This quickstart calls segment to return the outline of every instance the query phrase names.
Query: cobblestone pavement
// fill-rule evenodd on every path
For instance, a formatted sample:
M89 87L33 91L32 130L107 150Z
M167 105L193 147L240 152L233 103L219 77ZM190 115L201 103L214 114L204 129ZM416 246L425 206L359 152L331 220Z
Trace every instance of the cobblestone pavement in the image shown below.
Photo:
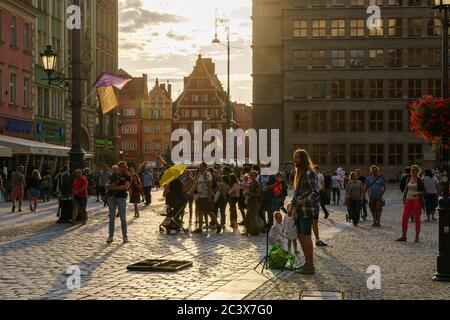
M339 291L344 293L344 299L450 299L450 283L431 282L436 266L436 258L438 251L438 222L422 222L421 243L413 243L415 232L414 224L409 224L408 242L404 243L394 241L401 236L401 214L402 208L400 196L396 186L390 186L391 192L386 196L387 204L382 219L382 228L373 228L371 220L360 224L359 228L351 227L349 231L339 233L330 241L327 248L315 251L316 274L312 276L304 276L289 272L281 272L249 295L244 299L299 299L302 290ZM367 285L367 280L370 275L366 269L372 265L379 266L381 271L381 290L368 290Z
M142 212L140 219L133 219L131 205L128 214L130 244L121 244L120 223L116 224L116 239L110 246L105 243L108 233L108 223L106 211L91 201L90 221L87 226L55 225L55 210L51 205L41 218L27 214L19 216L8 213L6 209L0 209L0 299L197 299L218 298L223 293L225 298L268 299L298 299L301 290L312 289L331 291L344 291L345 299L374 298L450 298L450 288L448 284L439 284L429 281L434 272L437 249L437 223L424 224L423 242L419 244L392 242L398 235L400 224L400 208L397 194L390 194L383 227L374 231L368 222L355 229L346 223L343 207L331 206L331 219L320 222L321 237L329 243L329 247L316 249L317 274L313 276L299 276L291 272L266 272L265 277L259 276L253 269L263 256L265 248L265 236L246 237L230 230L218 236L213 232L201 235L168 235L159 233L158 226L163 219L160 215L162 208L159 204ZM194 261L193 267L176 273L148 273L130 272L126 270L127 265L149 258L163 258ZM369 291L366 287L366 268L371 264L380 266L382 274L382 290ZM81 289L67 290L67 267L77 264L81 270ZM237 289L241 295L226 295L228 288Z

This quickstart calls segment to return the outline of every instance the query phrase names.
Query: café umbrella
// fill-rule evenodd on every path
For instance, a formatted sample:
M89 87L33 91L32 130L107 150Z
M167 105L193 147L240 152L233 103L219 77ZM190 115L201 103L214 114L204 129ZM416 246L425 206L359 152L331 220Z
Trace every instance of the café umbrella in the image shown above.
M178 178L183 174L187 167L187 166L183 164L179 164L171 167L165 171L160 181L160 185L163 186Z

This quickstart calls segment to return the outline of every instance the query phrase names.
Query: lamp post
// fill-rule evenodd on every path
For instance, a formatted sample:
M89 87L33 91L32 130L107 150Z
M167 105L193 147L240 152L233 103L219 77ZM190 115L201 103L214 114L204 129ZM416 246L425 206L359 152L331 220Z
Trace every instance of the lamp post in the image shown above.
M71 150L69 151L70 161L70 167L71 171L84 168L84 158L85 152L81 145L81 80L82 69L81 54L81 30L74 28L72 31L72 78L52 78L51 76L56 70L57 53L53 50L51 46L47 46L46 50L40 54L43 62L44 69L48 76L49 85L55 82L59 83L71 80L72 84L71 101L72 109L72 139ZM74 5L80 6L80 0L75 0Z
M226 110L227 108L227 114L226 123L227 129L231 128L231 116L230 93L230 48L231 50L230 43L230 21L225 17L219 18L216 12L215 27L215 37L212 42L214 44L221 44L221 42L218 38L217 30L219 25L224 25L227 36L227 102Z
M437 271L433 279L435 281L441 281L450 282L450 208L449 185L448 173L449 167L449 157L448 150L442 148L441 158L444 172L443 180L444 184L444 189L442 197L439 200L439 205L438 209L439 215L439 254L437 258ZM442 90L442 99L448 99L448 26L449 28L448 11L450 8L450 0L434 0L435 6L432 8L444 13L441 19L442 33Z

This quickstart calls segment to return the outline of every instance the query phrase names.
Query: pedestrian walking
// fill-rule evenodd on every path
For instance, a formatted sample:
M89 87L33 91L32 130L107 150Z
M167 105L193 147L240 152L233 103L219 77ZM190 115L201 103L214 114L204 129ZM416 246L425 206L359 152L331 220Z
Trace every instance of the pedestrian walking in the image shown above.
M37 170L33 170L29 182L29 201L30 211L32 212L36 212L38 201L39 197L40 199L41 191L42 179L39 171Z
M327 195L330 202L331 204L331 198L332 194L331 189L332 191L332 177L330 171L331 170L326 170L324 176L324 190Z
M213 186L213 178L211 174L207 169L206 163L202 162L199 167L197 176L193 186L187 195L193 194L196 189L198 193L196 204L196 209L198 209L198 214L197 219L199 223L199 227L192 233L203 233L203 218L209 216L216 226L217 233L220 233L222 229L220 223L218 223L217 218L212 214Z
M106 184L110 177L111 177L112 173L109 168L108 165L104 165L99 175L99 180L98 178L99 184L99 191L101 198L103 202L103 207L106 207L107 205L106 190Z
M238 217L237 210L237 204L239 200L240 192L240 186L239 181L236 175L235 174L231 174L230 176L229 174L229 185L230 187L228 195L230 210L230 217L231 225L230 225L235 231L238 227L238 225L237 221Z
M362 214L361 215L364 221L366 221L367 217L367 200L365 196L366 195L364 195L361 201L361 210ZM361 169L356 169L355 172L357 176L357 180L361 181L361 182L363 186L364 187L366 183L366 177L362 175L362 173Z
M261 202L262 196L262 191L261 186L257 179L259 172L255 170L252 170L249 175L250 177L250 181L248 187L244 189L244 194L246 198L247 209L245 223L245 230L242 235L248 235L257 236L266 229L266 224L264 220L260 217L259 212L259 207Z
M316 203L316 209L312 217L313 220L312 229L316 240L315 243L317 247L325 247L328 245L320 239L319 226L319 216L320 210L319 205L321 204L320 195L320 185L322 182L320 178L319 177L320 172L319 169L320 169L318 165L315 165L313 168L316 175L316 181L317 185L319 188L319 198L317 202ZM325 213L326 218L328 218L327 214Z
M142 183L137 172L132 175L131 187L130 192L130 202L134 205L134 209L135 215L134 213L134 218L139 218L140 214L139 210L139 206L141 198Z
M144 195L145 199L145 205L148 206L151 204L152 200L151 196L151 192L153 187L154 177L149 167L146 167L145 171L142 175L142 179Z
M425 208L427 217L426 221L436 221L435 214L436 209L438 204L439 182L437 178L433 176L431 169L425 169L424 173L424 177L422 178L424 185L426 194L425 192L424 196Z
M373 227L381 227L380 223L381 219L382 209L384 205L384 199L383 197L386 191L385 180L383 176L379 174L379 168L374 165L370 167L371 176L367 177L364 195L368 193L369 197L369 207L371 211L373 218Z
M295 191L293 199L292 199L290 211L296 210L297 218L296 224L299 239L305 258L305 264L297 271L302 274L314 274L315 272L313 253L313 244L311 236L312 232L313 218L317 211L317 203L319 200L320 195L316 177L314 171L314 167L308 154L304 149L299 149L294 152L293 161L296 168L296 173L294 183Z
M88 217L87 216L87 211L88 191L89 183L87 178L82 173L82 169L78 169L74 171L75 175L72 187L73 203L72 220L72 224L75 224L79 215L81 215L82 224L85 225L87 222Z
M407 241L408 221L412 211L414 215L415 228L416 230L415 242L419 242L419 238L421 229L421 216L423 205L423 196L425 195L426 191L424 183L419 176L421 169L416 165L411 166L411 177L407 179L405 189L403 195L403 200L404 206L402 216L402 236L395 241Z
M128 191L131 185L131 177L127 173L127 164L124 160L118 163L118 172L113 174L107 182L106 187L111 193L108 199L109 213L109 236L107 240L107 244L113 242L115 227L116 210L118 210L119 217L120 217L123 241L125 243L129 242L127 230L126 209L126 202L128 195Z
M349 217L350 221L352 221L354 226L358 225L360 218L360 214L361 204L363 200L364 194L364 186L362 182L356 178L359 178L355 172L350 172L350 178L345 191L346 193L346 203L349 208Z
M242 171L242 174L240 178L240 194L238 202L238 207L242 217L242 221L238 224L241 225L245 225L246 213L246 209L247 209L244 192L245 186L249 187L248 186L249 182L249 176L250 168L248 167L244 167ZM246 181L245 183L243 182Z
M12 201L12 212L15 212L16 204L16 200L18 200L19 207L18 208L18 212L22 212L22 207L24 196L24 191L26 187L26 183L24 173L24 168L21 164L16 166L16 171L15 171L11 174L12 196L11 195Z
M332 185L333 203L335 205L339 205L340 201L340 192L342 188L341 177L339 176L337 170L334 175L331 179L332 181Z
M316 164L314 167L316 173L318 186L319 186L320 196L320 206L322 209L324 213L324 219L328 219L329 215L329 212L325 206L330 204L330 199L325 189L325 177L320 171L320 167Z
M259 211L260 218L267 222L267 228L269 231L273 223L273 215L275 211L275 195L273 189L277 184L276 180L275 175L263 175L259 174L258 181L260 183L262 191L262 198L261 205ZM267 212L267 218L265 217Z
M50 176L50 172L47 171L42 178L42 184L43 198L43 203L51 201L50 200L50 196L53 190L53 180L51 174Z
M291 252L291 249L293 245L295 255L296 254L300 254L299 253L297 246L297 230L296 228L292 210L287 211L291 213L286 213L284 216L282 226L284 236L287 238L288 242L288 251ZM289 204L288 208L288 210L290 206Z
M220 212L220 223L223 229L225 229L226 221L226 207L228 200L228 194L230 187L230 180L228 176L224 175L220 180L217 185L217 189L214 195L213 213L215 214L218 220Z

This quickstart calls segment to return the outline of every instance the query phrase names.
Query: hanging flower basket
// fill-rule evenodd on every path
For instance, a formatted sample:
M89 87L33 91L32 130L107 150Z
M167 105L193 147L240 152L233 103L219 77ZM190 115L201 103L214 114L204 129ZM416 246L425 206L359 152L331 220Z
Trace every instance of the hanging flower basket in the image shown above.
M442 145L445 149L449 149L450 141L450 99L441 100L441 99L437 100L430 96L427 96L422 99L409 105L410 113L411 111L410 120L410 126L417 136L435 145Z

